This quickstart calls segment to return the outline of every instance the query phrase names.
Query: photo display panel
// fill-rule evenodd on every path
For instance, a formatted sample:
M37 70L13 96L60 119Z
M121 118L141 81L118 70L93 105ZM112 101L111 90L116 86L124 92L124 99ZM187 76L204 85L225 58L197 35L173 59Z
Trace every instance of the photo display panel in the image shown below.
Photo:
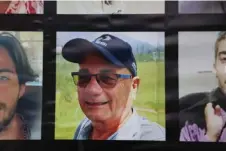
M5 1L0 1L0 14L26 14L30 15L35 14L43 14L44 12L44 0L36 0L38 1L32 0L3 0Z
M165 141L165 110L164 55L164 32L57 32L57 45L58 47L56 64L57 72L56 108L55 135L55 139L73 139L77 140L86 139L90 139L89 136L92 131L89 127L97 121L102 120L112 120L116 118L115 114L122 114L131 112L132 115L129 117L127 124L123 125L119 130L114 132L105 139L116 140L156 140ZM107 74L104 81L104 77L98 76L100 79L99 95L88 91L94 89L98 90L98 87L91 88L81 85L82 79L83 75L72 74L72 72L79 72L82 74L83 70L88 70L87 75L99 73L101 75L102 70L113 70ZM86 62L74 60L76 56L72 58L68 54L73 55L78 51L84 51L84 56L93 54L95 57L88 58ZM133 74L131 80L120 78L117 81L114 74L124 74ZM116 59L126 65L123 67L118 67ZM145 128L148 134L144 134L141 130ZM96 48L85 48L91 44ZM69 48L69 43L73 43L76 45ZM107 76L113 79L107 82ZM115 57L115 60L111 60L110 57ZM97 62L98 59L103 62L105 63ZM83 44L84 41L91 41L89 42ZM128 84L135 86L131 88ZM110 126L115 126L112 122ZM109 126L106 122L105 127ZM67 89L64 87L67 83ZM118 122L115 122L118 128ZM83 41L79 41L82 37ZM154 133L151 129L155 129ZM105 51L109 53L106 55ZM120 115L119 119L122 120ZM139 121L141 123L135 123Z
M58 1L57 4L57 14L164 14L165 10L165 2L163 1L134 1L114 0L109 0L111 1L105 0L97 0L95 1Z
M44 149L53 148L86 150L123 148L133 150L174 149L190 149L201 147L215 149L223 145L215 142L225 142L225 122L224 118L225 110L225 44L226 18L224 1L175 1L93 0L88 1L68 0L47 1L14 0L10 1L0 1L0 50L0 140L39 140L27 142L28 147L21 143L13 143L1 142L0 149L11 150L20 149ZM47 144L45 140L51 140Z
M1 139L41 139L41 123L42 101L43 57L43 33L41 32L0 31L1 41L0 39L1 47L1 65L0 69L1 85L1 125Z
M226 76L225 71L225 41L226 36L225 32L179 32L179 82L180 110L181 110L179 118L180 122L180 141L212 142L224 142L225 140L224 122L225 100L225 80ZM185 42L189 39L187 38L192 39L189 44ZM188 65L188 60L191 61Z
M39 23L34 23L34 20L42 21L39 15L44 13L44 1L0 1L0 19L2 23L0 28L1 62L1 91L0 95L1 105L1 133L0 140L40 140L42 136L42 127L43 87L43 52L44 38L42 29Z
M179 0L178 10L180 14L218 14L225 13L226 11L226 3L223 1L187 1Z

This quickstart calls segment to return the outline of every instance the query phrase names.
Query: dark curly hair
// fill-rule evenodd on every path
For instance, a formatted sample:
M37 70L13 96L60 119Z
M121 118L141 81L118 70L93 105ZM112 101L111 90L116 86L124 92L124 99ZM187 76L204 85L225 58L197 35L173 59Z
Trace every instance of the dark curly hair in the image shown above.
M7 51L9 55L12 59L15 65L17 74L18 74L19 82L20 84L24 84L29 81L34 81L38 76L33 70L30 65L26 54L25 50L18 39L14 36L11 34L7 32L4 32L0 34L0 45L1 45L6 48Z

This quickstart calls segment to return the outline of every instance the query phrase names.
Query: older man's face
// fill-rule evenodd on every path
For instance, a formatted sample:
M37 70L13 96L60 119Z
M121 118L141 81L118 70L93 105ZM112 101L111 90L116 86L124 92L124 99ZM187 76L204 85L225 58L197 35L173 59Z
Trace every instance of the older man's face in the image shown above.
M217 57L216 60L215 66L217 78L218 78L219 86L225 94L226 96L226 40L222 40L219 44Z
M131 110L132 100L129 96L132 89L138 85L133 79L119 79L116 85L111 88L101 87L96 80L94 75L86 87L78 87L78 97L81 108L86 116L91 120L94 121L116 120L120 119L122 115ZM124 68L118 68L111 65L100 56L98 55L88 55L82 64L80 64L80 71L87 72L91 74L95 74L103 72L115 73L120 74L131 74L128 69Z

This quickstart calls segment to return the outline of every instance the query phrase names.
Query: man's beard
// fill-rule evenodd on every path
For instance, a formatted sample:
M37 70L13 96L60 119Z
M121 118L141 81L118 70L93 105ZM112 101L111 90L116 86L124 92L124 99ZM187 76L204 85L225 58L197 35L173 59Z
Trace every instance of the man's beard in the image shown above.
M0 121L0 133L3 131L9 126L13 119L16 113L17 105L17 103L19 99L19 91L14 105L9 112L8 116L5 120L3 116L3 121ZM5 103L1 103L1 100L0 103L0 110L7 111L7 105Z
M16 104L12 109L12 111L11 109L8 116L5 120L4 118L3 121L0 121L0 132L4 131L10 124L12 121L16 113ZM5 104L1 103L0 104L0 110L5 110L7 108Z
M218 79L220 90L221 88L221 92L226 96L226 79L224 82L220 82Z

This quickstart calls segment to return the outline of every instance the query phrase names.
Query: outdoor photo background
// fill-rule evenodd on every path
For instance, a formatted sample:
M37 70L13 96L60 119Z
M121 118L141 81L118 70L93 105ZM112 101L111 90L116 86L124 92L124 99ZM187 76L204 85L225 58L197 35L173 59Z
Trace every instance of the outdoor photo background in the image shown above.
M61 54L61 50L64 44L68 41L74 38L83 38L87 39L91 41L103 34L108 33L117 36L127 42L132 46L134 55L135 55L138 67L138 75L141 79L141 83L138 92L136 100L134 102L134 106L139 114L147 118L151 121L155 121L165 127L165 76L164 53L164 42L164 32L96 32L57 32L57 45L56 76L56 102L55 125L55 139L72 139L77 127L81 121L85 117L79 105L77 98L77 91L70 74L73 71L77 71L79 65L68 62L63 58Z

